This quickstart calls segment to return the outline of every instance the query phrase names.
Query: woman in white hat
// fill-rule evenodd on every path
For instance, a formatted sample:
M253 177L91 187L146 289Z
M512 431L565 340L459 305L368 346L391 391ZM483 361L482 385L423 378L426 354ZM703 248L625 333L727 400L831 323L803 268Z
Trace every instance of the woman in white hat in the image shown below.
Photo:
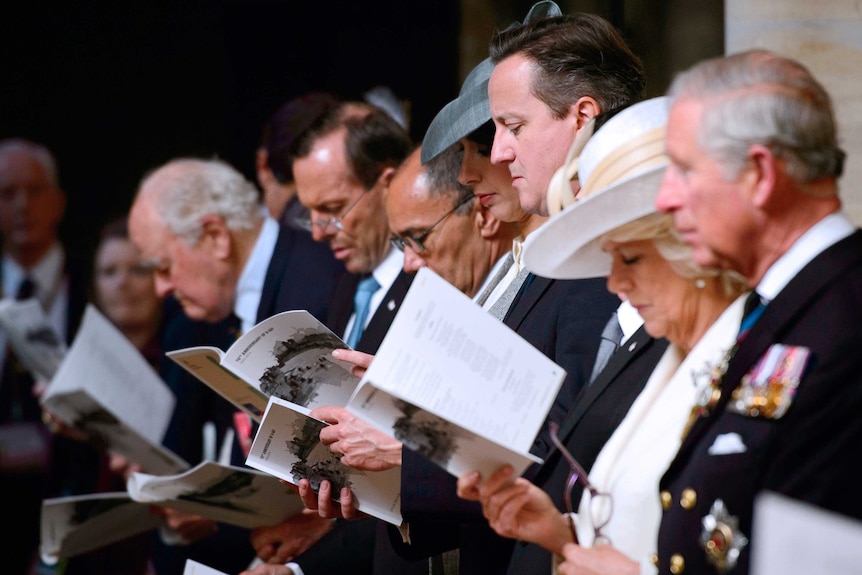
M569 178L578 177L581 185L577 200L552 218L525 242L525 265L537 274L553 278L608 277L607 288L632 305L642 318L648 334L671 342L625 416L601 449L588 475L559 442L557 465L572 469L564 500L571 505L569 498L576 481L583 490L578 509L558 509L546 492L522 477L512 481L511 468L503 467L485 481L474 471L459 478L459 496L480 501L491 526L501 535L536 543L560 556L565 543L577 542L593 555L583 557L590 563L579 566L587 573L652 573L661 508L658 482L677 450L699 390L704 388L734 343L742 312L745 286L741 278L726 272L702 269L692 260L690 249L676 235L671 218L655 212L654 201L667 160L662 145L667 113L665 97L634 104L613 117L583 145L578 142L551 187L569 188ZM565 190L550 189L549 201L567 203ZM576 433L565 437L567 446L586 439Z

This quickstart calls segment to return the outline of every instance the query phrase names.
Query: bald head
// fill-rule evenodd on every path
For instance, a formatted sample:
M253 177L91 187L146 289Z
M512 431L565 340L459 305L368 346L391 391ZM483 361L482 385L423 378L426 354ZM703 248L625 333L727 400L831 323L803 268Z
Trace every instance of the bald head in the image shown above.
M511 241L515 234L509 225L501 223L482 208L472 195L472 190L458 183L457 178L460 161L457 154L443 154L426 166L421 165L420 152L417 148L404 162L393 177L386 195L386 210L391 233L403 243L404 271L413 272L426 266L471 297L476 294L494 263L511 248Z

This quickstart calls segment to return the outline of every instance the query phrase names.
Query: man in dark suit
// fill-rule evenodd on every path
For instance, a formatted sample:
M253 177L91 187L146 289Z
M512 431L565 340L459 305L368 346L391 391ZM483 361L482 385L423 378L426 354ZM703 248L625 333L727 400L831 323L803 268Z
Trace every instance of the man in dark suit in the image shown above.
M165 349L211 344L226 349L240 332L281 311L304 308L322 321L328 313L330 297L345 268L305 231L279 224L262 213L257 189L232 167L218 160L178 159L163 165L144 178L130 213L130 235L156 272L156 289L162 296L173 294L182 306L185 317L178 317L166 328ZM165 378L179 400L164 443L188 461L219 457L219 452L230 455L224 462L242 466L254 430L248 417L176 367L165 366ZM194 541L194 545L169 547L156 557L167 572L181 572L188 556L225 571L238 571L246 567L255 555L249 540L249 531L216 524L210 521L165 510L166 523ZM223 447L204 453L203 433L212 426Z
M348 271L335 289L326 325L356 349L370 353L376 352L414 276L402 270L400 253L391 248L386 214L383 204L384 192L395 172L412 147L408 134L384 111L361 102L343 102L309 124L291 147L294 155L291 167L299 201L307 208L313 237L320 242L325 242ZM305 575L335 572L344 573L414 574L427 573L427 562L410 562L395 555L388 544L383 523L374 518L351 522L338 520L334 529L287 565L294 570L301 568ZM300 534L290 524L257 531L255 537L271 546L288 548ZM365 311L356 297L367 284L372 286L367 295ZM328 484L321 487L321 498L328 498ZM339 408L331 408L333 417ZM346 411L338 414L344 419Z
M497 217L516 215L520 222L542 220L548 216L547 201L532 201L533 193L545 195L554 165L548 158L559 156L561 164L576 130L586 119L580 116L579 96L589 97L591 115L639 97L642 78L640 64L608 22L593 17L564 19L554 2L536 3L521 25L510 26L492 46L501 45L490 60L480 63L467 77L459 97L442 109L429 128L423 142L423 161L430 162L453 145L463 148L462 183L470 184ZM508 295L504 292L489 311L566 370L566 378L531 451L542 459L549 452L548 421L562 421L589 377L603 328L620 301L606 290L603 279L562 281L540 277L526 270L517 257ZM461 574L505 572L514 543L493 533L476 504L457 499L455 479L412 453L405 453L402 477L402 509L411 522L411 545L397 545L401 553L425 555L452 547L460 547L459 565ZM505 102L516 110L510 117L520 117L527 109L544 113L519 128L531 131L532 154L506 155L493 153L501 132L511 132L510 126L493 126L488 84L496 69L492 60L541 54L550 44L567 45L556 53L582 54L588 51L583 39L588 28L596 52L612 53L616 56L587 73L582 67L589 58L572 58L561 73L559 62L549 65L547 56L534 64L535 77L506 79L520 84L513 92L527 97ZM552 113L553 105L536 96L549 97L550 85L563 88L552 98L555 106L562 100L569 106L562 114ZM582 79L576 92L562 79L534 84L555 74ZM528 170L529 190L516 185L512 179L518 170ZM505 208L513 187L517 190L518 209ZM414 468L423 478L421 485L404 474ZM558 37L540 32L546 27L567 32ZM528 225L521 234L526 237L542 223ZM566 123L566 138L554 137ZM504 114L493 116L493 123L502 122ZM530 478L536 471L535 465L524 474ZM596 70L604 71L612 80L600 77ZM419 534L422 522L427 522L428 529ZM534 51L531 42L542 46ZM592 35L593 26L601 31Z
M756 496L768 490L862 520L862 495L854 478L862 433L862 356L857 351L862 332L862 234L842 211L837 182L845 158L837 143L837 126L829 96L807 69L797 62L765 51L753 51L702 62L678 77L671 88L671 105L666 142L670 163L657 202L659 209L672 213L678 230L692 247L698 263L731 268L743 274L756 295L741 328L738 346L725 372L693 412L694 422L660 484L664 512L659 534L657 563L660 573L749 573L752 547L758 549L751 530Z
M59 240L59 227L65 210L66 196L59 184L55 159L50 151L40 144L20 139L0 141L0 233L3 251L0 279L3 298L38 298L55 328L71 343L87 304L88 266L65 249ZM23 368L7 345L5 335L0 330L0 454L0 489L14 497L18 505L17 521L5 544L6 568L15 575L27 573L34 564L39 538L39 519L42 499L46 497L86 493L95 490L99 469L98 452L92 447L60 435L52 436L42 419L33 379ZM21 466L15 463L15 459L31 462Z

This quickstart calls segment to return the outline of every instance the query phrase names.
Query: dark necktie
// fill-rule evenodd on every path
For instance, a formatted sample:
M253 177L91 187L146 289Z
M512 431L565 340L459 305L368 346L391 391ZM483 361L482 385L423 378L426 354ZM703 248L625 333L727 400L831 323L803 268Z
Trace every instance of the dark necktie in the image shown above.
M18 300L25 300L34 297L36 290L36 284L30 277L26 276L22 280L16 292L15 299Z
M747 335L754 323L759 319L766 307L766 303L760 295L756 291L752 291L747 297L744 306L743 317L737 337L737 343L741 343Z

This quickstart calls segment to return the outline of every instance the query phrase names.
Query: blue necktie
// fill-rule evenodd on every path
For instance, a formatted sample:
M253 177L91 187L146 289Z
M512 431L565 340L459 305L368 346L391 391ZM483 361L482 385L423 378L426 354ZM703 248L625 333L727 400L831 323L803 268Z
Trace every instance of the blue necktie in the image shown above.
M359 282L354 297L354 322L346 342L351 348L355 348L360 339L365 326L369 311L371 298L376 291L380 288L380 284L375 280L373 276L369 276Z

